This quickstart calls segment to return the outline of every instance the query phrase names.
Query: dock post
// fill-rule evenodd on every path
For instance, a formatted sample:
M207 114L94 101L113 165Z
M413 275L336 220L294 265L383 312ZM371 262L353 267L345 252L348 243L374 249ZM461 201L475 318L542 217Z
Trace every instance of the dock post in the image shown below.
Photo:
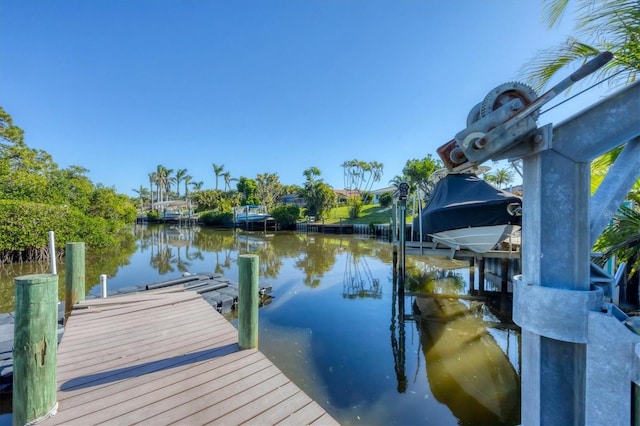
M57 361L58 276L54 274L40 274L36 275L28 275L15 278L15 317L13 361L13 426L19 426L44 420L57 412L57 379L56 375Z
M259 288L258 284L259 260L258 255L247 254L239 256L238 264L239 268L238 307L238 344L241 349L249 349L258 347L258 310Z
M48 235L49 237L48 242L49 240L49 250L50 270L51 274L57 274L57 269L56 260L57 262L55 247L55 235L54 231L49 231Z
M469 293L474 295L475 291L475 257L471 257L469 260Z
M478 272L479 270L478 289L478 294L483 297L485 290L485 259L486 258L482 257L479 259Z
M107 298L107 276L106 274L102 274L100 275L101 293L101 297L103 298Z
M503 258L501 261L501 290L500 309L501 313L505 314L509 311L508 300L508 293L509 271L509 259Z
M85 246L84 242L70 242L66 244L65 263L65 269L66 273L65 282L65 321L69 315L74 304L81 300L85 300Z

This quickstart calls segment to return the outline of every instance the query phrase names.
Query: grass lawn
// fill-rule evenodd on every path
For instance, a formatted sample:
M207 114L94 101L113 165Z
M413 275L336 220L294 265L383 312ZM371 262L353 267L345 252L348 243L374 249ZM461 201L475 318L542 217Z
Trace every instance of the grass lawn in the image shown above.
M387 224L391 222L392 209L391 207L383 208L378 204L372 204L363 206L359 217L353 220L349 220L349 206L340 206L332 209L325 219L323 223L337 223L341 222L359 224L367 224L374 223Z

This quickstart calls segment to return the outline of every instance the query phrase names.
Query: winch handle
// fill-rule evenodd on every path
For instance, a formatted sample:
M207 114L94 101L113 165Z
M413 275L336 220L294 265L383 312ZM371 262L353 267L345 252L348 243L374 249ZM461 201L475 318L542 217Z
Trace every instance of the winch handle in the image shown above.
M520 111L510 119L503 126L507 129L513 126L521 119L525 117L541 107L574 83L592 73L607 63L613 58L613 54L606 50L582 66L568 77L561 81L526 107Z
M582 66L577 70L573 73L569 77L572 82L576 82L583 78L592 73L610 61L613 57L613 53L609 51L606 51L601 53L597 56Z

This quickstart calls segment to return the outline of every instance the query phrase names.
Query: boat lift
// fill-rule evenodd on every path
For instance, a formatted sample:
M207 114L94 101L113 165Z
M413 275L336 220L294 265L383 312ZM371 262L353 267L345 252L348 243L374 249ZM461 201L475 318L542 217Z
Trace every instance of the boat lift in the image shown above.
M472 109L467 119L467 128L458 133L453 140L437 149L438 154L450 171L461 171L489 160L523 159L522 273L514 285L513 319L522 328L522 365L521 376L522 398L522 424L630 424L633 416L640 420L640 411L633 400L640 396L640 335L633 331L628 317L614 305L605 301L602 289L590 285L591 248L622 203L626 195L640 175L640 82L631 85L559 124L536 125L540 107L574 83L598 69L613 57L607 51L592 60L540 97L529 87L520 83L507 83L497 87ZM623 150L594 195L590 197L590 161L622 144Z

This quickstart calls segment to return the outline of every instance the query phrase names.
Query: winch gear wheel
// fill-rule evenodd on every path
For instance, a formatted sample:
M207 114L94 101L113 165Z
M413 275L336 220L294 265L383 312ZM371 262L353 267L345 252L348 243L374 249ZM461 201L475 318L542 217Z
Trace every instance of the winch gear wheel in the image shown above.
M485 96L480 109L480 117L485 117L502 106L514 99L520 99L522 103L525 107L532 103L538 96L534 89L524 83L516 82L509 82L507 83L503 83L492 90ZM535 121L539 115L539 110L536 110L530 114Z

